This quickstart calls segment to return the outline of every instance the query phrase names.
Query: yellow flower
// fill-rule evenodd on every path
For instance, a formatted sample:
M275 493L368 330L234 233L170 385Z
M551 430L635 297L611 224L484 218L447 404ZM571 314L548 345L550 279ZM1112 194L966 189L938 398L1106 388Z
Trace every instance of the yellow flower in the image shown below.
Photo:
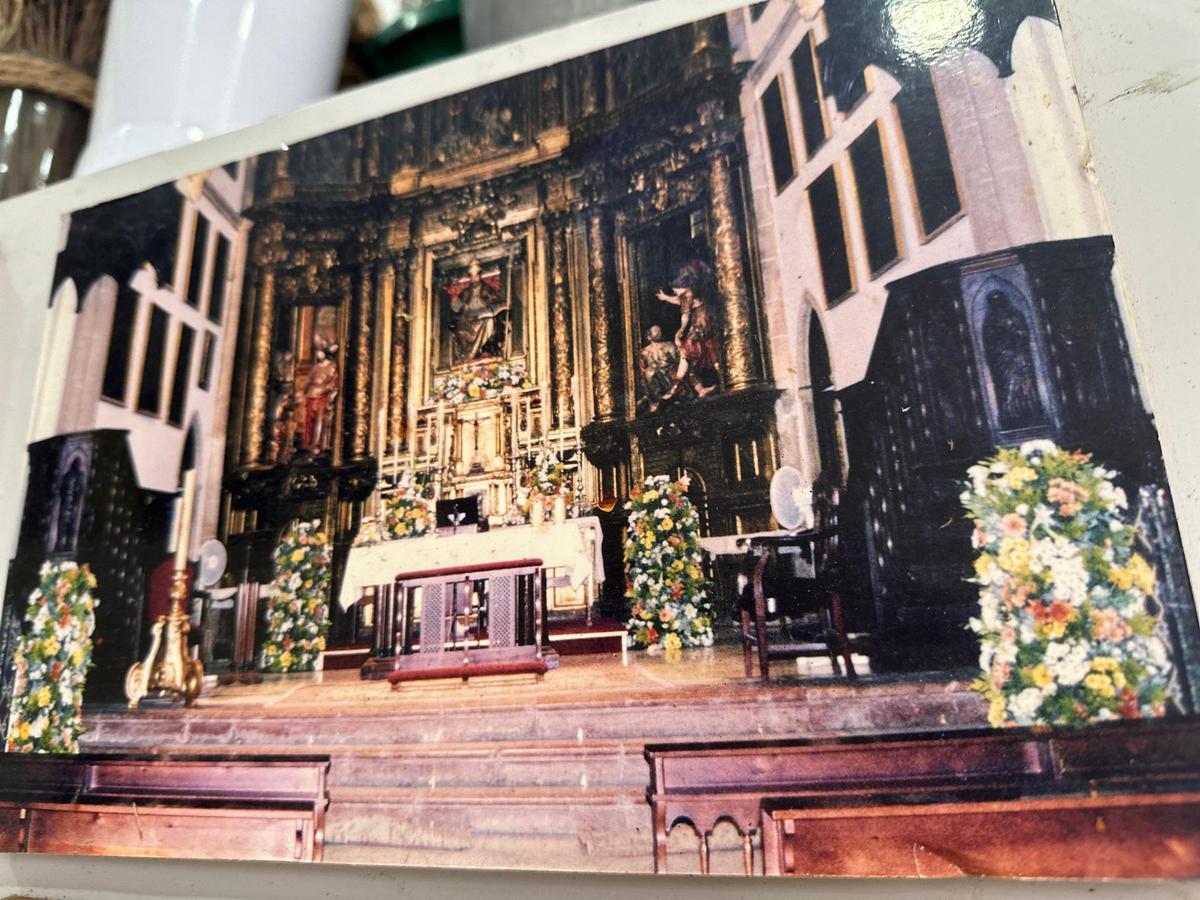
M1101 672L1111 672L1119 669L1119 664L1117 660L1111 657L1102 656L1091 659L1091 667L1094 671Z
M995 567L995 558L990 554L985 553L977 557L974 563L975 572L980 579L988 579Z
M1006 704L1003 696L999 696L992 699L989 705L988 718L989 724L993 727L1000 727L1005 723L1006 715Z
M1110 581L1118 588L1122 590L1128 590L1132 587L1134 579L1134 574L1130 569L1113 566L1109 570L1108 576Z
M82 646L76 646L72 651L70 655L70 661L73 666L79 666L82 664L85 654Z
M39 707L45 707L51 704L52 697L52 693L49 687L44 685L37 692L35 696L36 701Z
M1036 480L1037 476L1033 469L1025 466L1018 466L1013 468L1007 473L1006 480L1008 487L1013 491L1019 491L1027 483Z
M303 549L298 548L293 551L290 557L292 562L297 563L301 561L304 557L304 553Z
M60 648L60 645L55 635L51 635L43 641L43 647L44 651L47 656L53 656L57 654Z
M682 649L682 642L680 638L677 634L672 632L667 635L664 640L664 648L669 651L674 651Z
M1084 678L1084 685L1104 698L1111 698L1116 694L1112 680L1105 674L1094 672Z
M1141 556L1135 553L1130 559L1127 570L1130 574L1133 584L1137 586L1139 590L1148 595L1153 593L1155 586L1155 573L1153 567Z
M1025 670L1025 673L1033 685L1037 687L1045 687L1053 682L1053 677L1049 672L1045 664L1039 664Z
M286 651L279 657L279 662L282 667L286 668L290 666L294 659L290 651Z
M661 522L661 528L666 531L672 530L674 524L670 517L664 517Z
M29 737L30 726L28 722L22 721L17 729L19 740L26 741Z
M1054 640L1062 637L1066 629L1066 621L1060 620L1047 620L1036 625L1036 632L1042 636L1049 639Z
M1013 574L1025 574L1029 572L1030 558L1030 546L1027 540L1020 538L1004 538L1000 543L998 557L999 566L1006 571Z

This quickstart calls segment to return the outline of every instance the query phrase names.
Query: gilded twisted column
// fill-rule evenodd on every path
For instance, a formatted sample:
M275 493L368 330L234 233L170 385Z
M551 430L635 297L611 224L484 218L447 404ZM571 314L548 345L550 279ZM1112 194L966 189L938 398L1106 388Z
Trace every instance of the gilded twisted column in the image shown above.
M553 417L559 428L574 425L574 399L571 395L571 370L572 348L567 275L567 248L565 224L559 223L551 226L551 271L552 293L551 310L552 320L553 376L555 403Z
M262 271L258 291L257 314L251 344L251 363L247 399L242 460L245 464L256 465L264 463L267 406L270 383L273 320L274 316L275 273L273 269L267 268Z
M618 368L615 356L619 351L612 323L610 289L611 259L606 247L603 211L595 210L589 214L588 229L589 274L592 336L593 389L597 419L608 420L616 418L619 412L618 392L615 378Z
M718 149L711 154L709 171L710 193L710 215L714 228L714 251L717 274L717 287L721 296L724 328L723 335L727 388L735 390L761 381L761 366L754 336L754 320L747 289L747 275L744 269L744 256L728 156Z
M368 453L371 426L370 403L370 387L372 351L373 297L373 281L371 269L365 266L359 270L357 281L357 306L355 318L356 327L352 337L354 352L354 371L353 394L350 405L353 412L353 420L351 432L351 458L364 459Z
M394 287L393 304L392 339L388 407L389 448L392 454L398 453L406 438L407 427L406 416L407 407L408 343L408 330L409 326L407 268L403 259L391 265Z

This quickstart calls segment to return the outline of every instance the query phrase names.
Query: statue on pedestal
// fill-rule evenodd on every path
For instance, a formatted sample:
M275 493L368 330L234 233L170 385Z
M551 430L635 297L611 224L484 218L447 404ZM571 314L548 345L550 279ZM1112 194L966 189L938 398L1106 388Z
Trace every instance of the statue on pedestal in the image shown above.
M314 361L309 370L307 384L304 391L304 420L300 444L302 450L307 454L315 456L330 452L332 445L334 404L339 391L339 375L336 365L331 357L337 347L320 340L315 348Z
M638 361L644 388L643 406L651 413L655 412L663 399L672 392L674 385L674 377L680 363L680 355L675 343L663 337L661 328L658 324L650 326L646 334L647 342L639 353Z
M697 292L702 289L708 267L699 260L693 260L681 269L671 285L672 294L660 290L656 295L657 299L680 307L681 321L675 339L680 358L672 387L660 398L664 400L677 396L680 390L690 388L699 397L704 397L716 391L719 386L720 356L715 333L715 327L705 300Z
M274 354L272 379L273 385L270 412L270 437L269 458L271 462L286 465L290 460L294 451L296 397L294 387L294 354L288 350Z

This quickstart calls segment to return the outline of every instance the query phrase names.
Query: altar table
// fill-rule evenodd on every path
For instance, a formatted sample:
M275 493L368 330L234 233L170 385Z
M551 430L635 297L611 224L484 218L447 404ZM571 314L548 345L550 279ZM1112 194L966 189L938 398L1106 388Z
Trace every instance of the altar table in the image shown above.
M601 547L602 538L599 518L582 517L568 520L561 525L549 523L538 526L508 526L484 532L394 540L370 546L352 548L349 553L339 596L340 607L345 611L358 602L366 590L391 584L398 573L435 567L470 566L486 570L492 563L532 556L540 558L545 569L565 568L573 588L591 579L594 586L604 581Z

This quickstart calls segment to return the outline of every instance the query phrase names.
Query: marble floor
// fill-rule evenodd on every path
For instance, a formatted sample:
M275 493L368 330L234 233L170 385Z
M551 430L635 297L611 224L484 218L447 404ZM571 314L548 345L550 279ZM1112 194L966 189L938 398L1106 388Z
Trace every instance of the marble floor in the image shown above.
M854 657L860 676L853 689L833 674L828 658L809 658L772 664L773 683L766 687L756 678L746 679L741 647L727 645L682 652L676 660L635 650L624 653L562 656L560 667L549 672L540 684L527 675L480 678L466 683L456 680L412 683L394 690L382 681L362 681L355 670L264 676L260 683L220 685L210 676L195 708L232 711L240 706L294 712L299 708L325 708L341 706L389 711L412 707L444 707L464 703L473 706L503 706L586 701L679 698L744 693L760 696L763 691L793 693L798 689L841 690L904 685L904 691L911 691L922 682L936 683L939 689L946 689L947 673L928 674L912 680L870 676L866 657Z

